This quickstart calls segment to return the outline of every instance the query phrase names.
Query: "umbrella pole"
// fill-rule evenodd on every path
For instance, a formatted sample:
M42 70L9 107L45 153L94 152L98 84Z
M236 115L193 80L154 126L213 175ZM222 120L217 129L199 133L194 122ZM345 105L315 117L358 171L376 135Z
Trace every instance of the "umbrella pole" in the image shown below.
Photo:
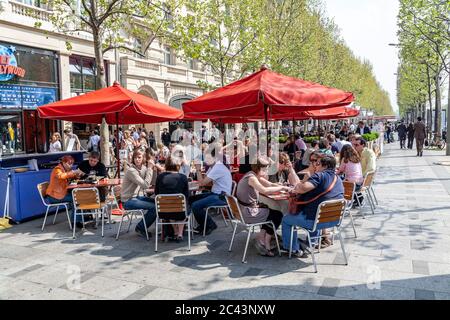
M117 167L118 173L118 177L120 180L120 148L119 131L119 115L116 111L116 147L117 159L117 163L118 169Z
M268 154L269 144L269 138L268 121L268 105L266 104L264 104L264 115L265 119L266 137L266 151Z

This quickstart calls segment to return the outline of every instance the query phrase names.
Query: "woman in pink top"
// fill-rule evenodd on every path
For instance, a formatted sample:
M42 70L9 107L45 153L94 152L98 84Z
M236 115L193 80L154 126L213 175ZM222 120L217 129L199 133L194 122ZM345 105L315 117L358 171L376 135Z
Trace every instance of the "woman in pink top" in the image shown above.
M363 182L363 178L360 157L357 151L350 145L344 145L341 151L340 156L341 161L340 164L339 169L337 169L337 175L344 174L345 176L345 180L347 181L356 183L357 189L359 189Z

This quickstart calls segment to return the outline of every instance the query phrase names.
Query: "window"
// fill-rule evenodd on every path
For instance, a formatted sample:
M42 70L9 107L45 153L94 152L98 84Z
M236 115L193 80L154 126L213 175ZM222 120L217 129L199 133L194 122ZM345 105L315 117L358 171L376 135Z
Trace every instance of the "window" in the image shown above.
M29 48L23 49L17 46L16 48L17 50L15 54L16 56L18 65L23 67L26 71L25 76L18 80L21 82L28 81L48 83L56 83L57 81L56 75L57 65L57 58L53 52L47 52L42 50Z
M15 0L18 2L28 5L32 6L37 7L48 10L50 7L50 3L49 1L35 0Z
M169 65L175 65L176 63L175 56L172 49L168 46L164 46L163 52L164 54L164 64Z
M70 73L70 77L71 91L74 93L83 93L92 91L96 90L100 87L97 82L95 59L94 58L75 56L71 56L69 59L70 63L69 68ZM108 70L107 63L105 60L105 65L107 82L108 84Z
M198 60L194 59L189 59L188 66L189 69L193 70L197 70L199 69L198 64Z
M21 113L6 113L0 112L0 154L10 154L18 152L23 151L23 146L21 118Z
M165 19L168 22L168 26L169 30L173 30L174 28L174 18L171 12L171 9L165 4L164 3L163 7Z
M142 55L143 48L142 41L139 39L136 38L134 39L133 48L136 52L133 52L134 57L139 58L143 58L143 56L138 54L139 53L141 53ZM138 53L136 53L137 51Z

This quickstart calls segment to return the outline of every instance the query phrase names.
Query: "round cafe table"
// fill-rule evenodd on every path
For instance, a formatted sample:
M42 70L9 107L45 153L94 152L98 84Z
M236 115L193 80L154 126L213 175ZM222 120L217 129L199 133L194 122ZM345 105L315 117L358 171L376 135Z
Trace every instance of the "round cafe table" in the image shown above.
M114 186L121 185L122 181L122 179L104 179L100 180L96 183L90 183L74 184L72 183L66 188L70 190L77 188L83 188L102 187L110 187Z
M264 204L268 206L270 209L282 212L283 215L287 215L289 212L289 194L287 193L276 193L278 194L274 194L268 195L260 194L260 196L259 201Z

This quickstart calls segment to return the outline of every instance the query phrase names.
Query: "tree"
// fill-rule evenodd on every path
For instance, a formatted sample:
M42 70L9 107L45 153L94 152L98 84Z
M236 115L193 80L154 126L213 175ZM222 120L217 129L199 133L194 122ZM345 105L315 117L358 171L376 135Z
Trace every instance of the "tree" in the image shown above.
M261 34L261 25L258 13L263 1L259 0L243 0L239 1L229 0L193 0L186 3L187 11L185 15L176 18L173 34L174 40L174 46L184 57L196 59L209 68L212 73L219 76L221 87L226 84L227 78L234 79L249 70L249 66L254 64L248 62L248 58L253 56L248 52L255 49L256 40Z

